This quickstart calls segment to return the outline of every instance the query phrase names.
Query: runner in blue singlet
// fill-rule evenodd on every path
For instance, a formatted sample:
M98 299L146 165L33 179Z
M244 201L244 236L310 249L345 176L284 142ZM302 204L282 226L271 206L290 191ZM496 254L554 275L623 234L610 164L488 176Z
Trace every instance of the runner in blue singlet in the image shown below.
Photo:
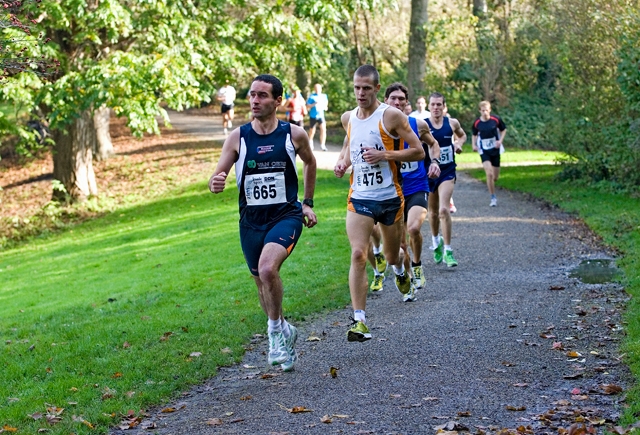
M245 258L258 289L261 307L268 317L268 335L269 341L268 364L280 365L284 371L292 370L297 360L295 345L298 330L284 319L282 307L283 287L279 272L282 265L294 249L304 225L309 228L317 224L317 218L312 209L316 177L316 163L306 132L302 128L277 119L276 110L282 100L282 83L276 77L269 75L260 75L253 80L250 91L250 102L253 120L249 123L232 131L224 143L219 161L209 183L210 190L214 193L220 193L225 189L227 176L234 163L239 194L240 220L240 240ZM298 181L295 155L299 155L304 164L304 199L301 204L298 199Z
M429 109L432 115L427 121L431 129L431 132L440 145L441 154L440 159L441 175L435 180L429 180L430 192L428 203L430 225L432 233L434 260L438 265L444 260L448 267L454 267L458 264L453 255L451 244L451 231L452 227L451 220L450 203L456 178L456 171L455 154L462 152L462 146L466 140L466 134L457 119L443 116L446 105L444 96L439 93L432 93L429 98ZM438 236L441 228L443 237Z

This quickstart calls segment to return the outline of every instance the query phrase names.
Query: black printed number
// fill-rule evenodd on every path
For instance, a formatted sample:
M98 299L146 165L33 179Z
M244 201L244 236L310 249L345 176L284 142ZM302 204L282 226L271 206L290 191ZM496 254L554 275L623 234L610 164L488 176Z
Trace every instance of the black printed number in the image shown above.
M270 185L254 186L253 191L253 195L256 200L262 199L275 198L277 194L275 184Z
M375 184L382 184L383 180L383 178L381 172L376 172L374 173L364 174L363 177L363 184L366 186L371 186Z

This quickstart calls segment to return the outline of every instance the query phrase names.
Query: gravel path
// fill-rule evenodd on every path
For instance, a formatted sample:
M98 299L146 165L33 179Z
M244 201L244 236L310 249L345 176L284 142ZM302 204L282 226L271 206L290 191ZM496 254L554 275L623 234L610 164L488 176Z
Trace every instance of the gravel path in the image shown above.
M627 368L619 362L620 313L627 299L623 288L616 284L584 284L568 274L584 258L611 258L599 248L592 235L570 217L516 193L498 190L499 207L491 208L484 184L460 173L454 196L458 212L453 215L453 248L460 266L453 268L433 264L430 249L422 251L427 284L414 303L403 303L389 276L382 292L369 295L367 317L374 339L364 343L347 343L346 336L350 307L296 325L301 335L297 347L300 357L294 373L266 367L266 340L257 336L241 364L221 369L216 377L182 395L181 400L150 412L150 417L135 429L111 432L120 435L136 433L179 434L434 434L439 429L455 432L496 432L505 428L536 433L558 433L557 429L581 420L601 433L618 418L625 394L611 394L631 383ZM316 152L329 162L337 148L328 153ZM427 223L423 227L426 245L431 241ZM160 411L169 406L177 410L169 414ZM334 278L344 281L347 290L347 275ZM289 412L304 409L310 412Z

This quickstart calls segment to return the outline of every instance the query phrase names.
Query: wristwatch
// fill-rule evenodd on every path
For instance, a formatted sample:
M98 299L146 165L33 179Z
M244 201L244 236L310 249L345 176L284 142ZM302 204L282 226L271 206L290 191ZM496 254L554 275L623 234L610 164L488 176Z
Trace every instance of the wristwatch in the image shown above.
M440 165L440 161L437 159L433 158L431 161L431 163L434 163L438 165L438 166Z
M308 207L313 208L314 206L314 204L313 199L311 199L305 198L302 202L303 205L307 205Z

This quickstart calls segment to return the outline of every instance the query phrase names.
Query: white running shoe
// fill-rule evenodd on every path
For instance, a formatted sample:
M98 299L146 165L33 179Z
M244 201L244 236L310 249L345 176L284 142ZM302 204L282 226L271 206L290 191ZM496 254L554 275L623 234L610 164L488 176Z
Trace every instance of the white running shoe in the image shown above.
M268 333L269 345L268 361L269 365L277 365L285 363L289 358L289 353L287 350L286 341L282 332L272 332Z

